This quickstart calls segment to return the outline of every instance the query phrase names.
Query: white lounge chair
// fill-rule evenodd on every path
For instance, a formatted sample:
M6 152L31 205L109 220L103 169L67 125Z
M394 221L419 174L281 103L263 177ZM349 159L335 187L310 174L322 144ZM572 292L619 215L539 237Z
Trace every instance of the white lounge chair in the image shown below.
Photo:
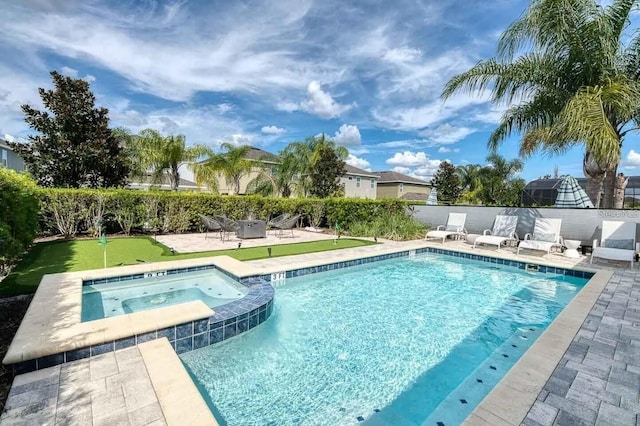
M594 257L604 258L604 259L620 261L630 261L631 268L633 268L636 253L640 251L640 243L636 243L636 223L632 222L614 221L602 221L602 232L600 246L598 246L598 240L593 240L593 249L590 261L592 263Z
M529 233L525 235L525 239L518 244L517 254L519 255L521 249L526 249L542 251L546 251L548 256L553 246L562 247L563 241L560 232L562 219L536 218L534 228L533 234Z
M487 229L484 231L483 235L476 238L473 245L474 249L479 244L496 245L499 251L502 244L508 241L517 241L518 237L516 233L516 229L518 220L518 216L504 215L497 215L494 221L493 227L491 230Z
M443 244L448 236L453 236L458 238L462 235L466 235L466 231L464 227L466 220L466 213L449 213L448 219L446 225L439 225L436 230L434 230L427 232L425 239L435 238L442 239Z

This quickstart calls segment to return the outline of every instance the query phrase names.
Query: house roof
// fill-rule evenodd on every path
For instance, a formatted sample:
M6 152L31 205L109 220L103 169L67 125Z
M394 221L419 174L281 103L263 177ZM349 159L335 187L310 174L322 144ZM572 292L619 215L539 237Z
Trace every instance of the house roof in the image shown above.
M377 178L381 177L378 174L368 171L352 166L348 164L345 164L346 174L348 175L352 175Z
M164 173L161 177L160 182L153 182L152 175L148 174L142 179L137 179L129 181L129 185L169 186L170 185L169 176ZM179 180L179 187L188 188L198 188L198 186L195 182L181 178Z
M247 160L262 161L275 163L279 163L280 161L279 157L271 153L256 147L251 146L245 157Z
M408 193L403 194L400 198L407 200L414 201L426 201L430 194L426 193L406 192Z
M376 172L380 177L378 181L380 183L403 183L419 185L430 186L432 185L430 183L423 180L392 171L383 171L379 172Z

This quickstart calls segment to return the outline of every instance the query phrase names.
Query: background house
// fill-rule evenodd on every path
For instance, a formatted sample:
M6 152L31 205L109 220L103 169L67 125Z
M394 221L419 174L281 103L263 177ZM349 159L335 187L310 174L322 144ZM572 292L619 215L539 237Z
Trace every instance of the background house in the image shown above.
M346 174L340 178L340 182L344 189L344 196L352 198L363 198L376 199L377 193L377 179L379 178L378 174L354 167L350 165L345 164Z
M26 170L25 164L21 157L18 156L7 143L5 140L0 139L0 167L5 167L17 171L22 171Z
M160 182L153 182L153 178L151 174L148 174L143 180L138 178L131 181L126 185L126 189L145 190L156 189L163 190L172 190L168 175L162 175ZM199 191L200 187L194 182L186 179L180 178L177 190L180 191Z
M379 177L377 184L377 198L402 198L410 200L426 200L431 190L431 184L423 180L392 171L383 171L379 172L375 172Z
M279 157L271 153L255 147L250 147L251 148L247 153L245 157L247 160L255 162L256 164L249 173L241 177L240 182L240 188L239 195L243 195L247 194L247 188L249 183L254 179L260 175L261 171L264 171L264 168L260 167L260 163L267 166L271 165L276 166L279 162ZM218 193L226 195L235 193L233 185L228 183L225 177L222 173L218 173Z

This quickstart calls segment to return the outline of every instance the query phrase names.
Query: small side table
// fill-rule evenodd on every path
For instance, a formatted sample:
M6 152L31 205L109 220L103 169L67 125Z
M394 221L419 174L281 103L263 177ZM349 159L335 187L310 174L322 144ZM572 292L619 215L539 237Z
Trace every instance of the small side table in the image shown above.
M578 258L581 256L580 255L577 250L580 245L581 245L581 241L577 240L569 240L565 239L564 242L564 246L568 249L564 252L564 256L570 258Z

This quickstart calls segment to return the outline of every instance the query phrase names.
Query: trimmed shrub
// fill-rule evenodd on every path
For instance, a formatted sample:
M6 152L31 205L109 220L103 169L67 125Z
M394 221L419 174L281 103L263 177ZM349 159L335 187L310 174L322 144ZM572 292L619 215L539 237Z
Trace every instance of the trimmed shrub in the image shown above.
M375 200L336 198L320 199L274 198L255 195L241 196L214 195L206 193L118 190L57 189L42 188L40 192L42 200L41 222L43 234L62 234L70 238L77 233L95 235L99 220L109 233L153 232L176 233L199 231L201 227L199 214L208 215L223 215L235 220L250 218L267 220L283 213L302 216L301 223L332 227L338 226L342 230L349 229L352 223L373 221L377 217L390 212L404 212L407 205L404 200Z
M33 241L37 234L38 228L39 196L38 188L33 180L24 174L20 174L8 169L0 168L0 272L4 272L11 265L22 255Z

